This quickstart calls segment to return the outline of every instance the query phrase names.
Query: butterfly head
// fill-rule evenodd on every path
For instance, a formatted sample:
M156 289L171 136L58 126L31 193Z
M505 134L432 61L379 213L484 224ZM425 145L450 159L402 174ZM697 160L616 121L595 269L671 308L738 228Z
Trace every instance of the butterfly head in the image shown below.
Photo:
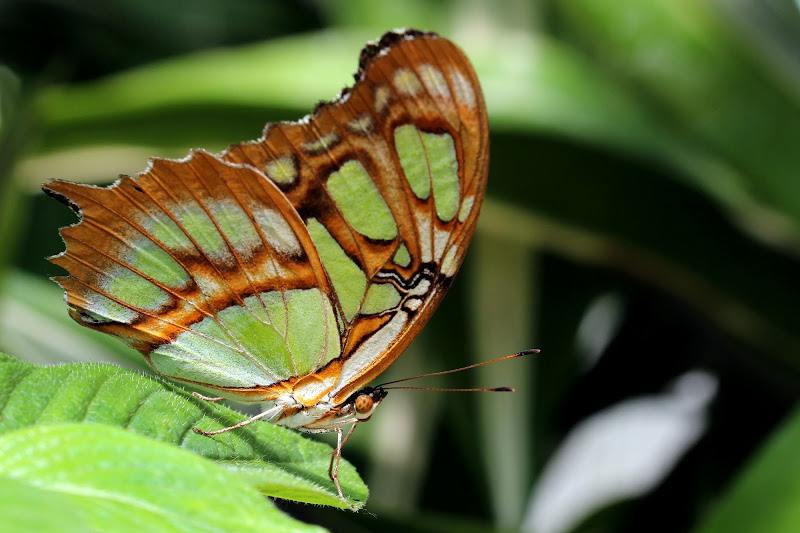
M357 421L368 421L377 407L383 399L387 395L387 391L379 387L365 387L352 395L345 403L345 405L350 405L352 409L352 413Z

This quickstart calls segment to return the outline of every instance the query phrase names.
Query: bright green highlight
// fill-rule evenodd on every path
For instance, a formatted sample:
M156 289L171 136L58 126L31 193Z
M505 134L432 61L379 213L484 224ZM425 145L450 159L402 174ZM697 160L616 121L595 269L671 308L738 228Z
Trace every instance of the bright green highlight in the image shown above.
M205 252L212 256L219 256L227 253L227 247L216 227L206 213L199 209L192 208L181 213L179 220L186 231Z
M184 268L168 253L155 243L147 239L134 244L135 248L131 250L127 259L130 266L145 275L167 286L177 288L184 286L190 282L191 278Z
M364 167L359 161L352 160L345 163L340 169L329 176L327 183L327 188L346 220L358 233L373 239L389 240L397 237L397 227L391 211Z
M145 310L156 312L171 300L169 295L160 288L141 276L127 269L120 268L110 273L108 278L103 287L106 293L130 306Z
M288 316L288 330L286 340L293 357L298 374L304 374L322 366L331 360L339 356L340 343L335 316L331 305L327 298L317 289L309 290L291 290L286 293ZM332 331L335 335L331 336Z
M446 133L442 134L422 133L422 140L426 150L432 179L437 215L440 220L447 222L454 218L458 210L460 197L458 171L458 163L454 143L452 136Z
M367 279L364 273L347 255L338 243L330 234L324 226L312 217L307 223L307 227L321 260L331 280L335 292L345 316L346 321L350 322L358 311L366 289Z
M168 532L305 533L324 533L324 529L298 522L282 513L260 493L264 485L236 475L194 453L172 444L178 442L187 448L203 449L175 430L197 421L204 412L184 397L168 392L155 384L150 386L151 395L146 396L131 387L117 386L121 394L129 394L145 403L144 408L126 397L116 409L113 419L83 397L94 398L95 388L87 390L85 376L81 376L85 389L70 389L72 401L65 401L58 395L49 407L58 414L52 423L26 427L0 435L0 507L4 533ZM299 481L307 477L306 486L314 479L289 461L300 462L295 457L308 457L307 450L301 445L302 452L287 453L276 444L265 445L266 439L253 436L246 442L266 456L282 458L281 470L269 464L261 466L288 488L283 490L303 494L303 488ZM178 411L173 417L149 406L160 400ZM78 424L69 423L84 416L91 420L101 418L105 423ZM129 422L148 437L112 425L126 426ZM247 456L235 462L244 469L259 469L259 465L244 466ZM94 378L91 386L102 389L108 383ZM287 446L288 438L271 435L271 439ZM233 445L238 452L247 446ZM132 382L135 374L125 376Z
M238 253L246 257L253 253L262 243L261 239L252 221L245 211L238 205L232 202L228 202L217 205L214 209L212 213L220 228L224 235Z
M391 283L375 283L370 286L361 310L362 314L372 314L379 313L388 309L396 308L402 297Z
M404 267L408 267L411 262L411 257L409 252L405 244L402 244L398 249L393 257L393 261L398 265Z
M430 192L430 181L427 157L418 129L413 125L408 124L397 127L394 132L395 147L406 178L415 196L423 200L428 199Z

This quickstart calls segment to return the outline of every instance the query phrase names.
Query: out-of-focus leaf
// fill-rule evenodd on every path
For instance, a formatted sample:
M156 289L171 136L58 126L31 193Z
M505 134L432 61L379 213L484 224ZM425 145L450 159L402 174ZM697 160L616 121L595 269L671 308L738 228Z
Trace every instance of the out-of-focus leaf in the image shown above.
M278 511L251 486L210 462L186 451L116 428L95 424L46 424L10 432L0 436L0 486L8 490L21 486L22 490L3 500L3 505L13 504L17 511L3 516L3 530L10 533L33 531L29 527L35 524L38 532L79 530L108 531L137 533L143 531L179 532L183 531L212 532L240 531L245 532L320 532L321 528L302 524ZM35 523L31 515L36 510L43 515L56 516L65 521L63 525L39 518ZM56 506L68 508L63 516L41 500L45 494L52 497Z
M19 103L20 93L20 82L11 70L0 64L0 134L7 130L12 120L16 107Z
M277 108L309 111L319 99L331 99L352 80L351 74L356 70L358 53L369 35L354 36L335 32L325 32L298 37L290 37L237 48L206 51L152 64L94 82L71 86L53 87L41 93L37 102L47 130L44 146L52 149L86 144L90 142L177 146L200 140L223 145L256 137L269 117L263 110ZM199 109L205 112L203 121L191 118Z
M496 524L510 529L517 526L524 510L527 492L530 485L530 452L532 441L530 428L520 420L531 420L536 398L536 386L529 380L523 380L519 377L532 375L537 354L525 358L477 368L475 383L500 385L515 388L514 394L492 394L480 401L476 415L479 420L479 436L473 445L482 455L486 475L488 480ZM535 293L532 278L534 259L528 249L500 237L481 234L474 239L472 252L473 262L470 306L474 323L482 325L471 332L477 345L475 352L476 362L486 361L485 354L510 354L532 346L533 339L538 337L531 330L534 314Z
M379 10L371 0L355 0L341 3L321 3L316 6L325 13L325 19L331 21L333 26L343 28L352 27L363 28L368 27L375 28L375 32L379 33L390 28L412 27L422 30L440 29L448 26L453 8L452 2L430 2L426 0L406 0L402 2L390 2L381 4Z
M784 425L776 431L767 444L745 468L728 493L709 514L705 522L697 529L697 533L792 533L800 531L800 456L800 411L795 410Z
M18 158L27 146L29 141L31 114L30 96L24 92L20 81L11 70L0 64L0 276L4 275L9 261L16 249L20 235L19 231L20 221L24 216L29 199L22 194L20 182L13 178L13 170Z
M78 364L39 368L0 353L0 434L36 424L68 422L91 422L119 426L155 439L183 447L211 459L224 468L236 472L262 492L272 496L345 508L327 474L331 451L329 446L303 437L296 432L264 422L257 423L210 438L196 433L191 428L219 429L244 421L244 416L224 406L199 400L176 386L114 366L101 364ZM367 497L367 489L351 465L342 459L339 478L343 489L353 505L363 504Z
M348 75L356 70L358 53L366 41L380 36L360 30L318 33L273 40L257 45L204 52L152 64L91 83L49 88L41 93L36 103L46 125L44 148L50 150L94 142L178 146L205 138L214 143L228 144L255 137L265 121L274 120L275 109L291 110L295 113L308 113L316 100L330 99L353 80ZM663 150L666 133L631 96L625 88L589 64L583 57L551 40L513 33L461 41L450 35L467 51L481 78L494 127L531 128L553 130L602 143L657 153L657 148ZM205 123L190 116L200 110ZM255 124L256 131L244 129Z
M640 99L649 103L654 116L659 116L680 137L694 143L708 154L710 159L718 159L739 175L744 188L756 203L771 207L792 220L796 230L800 217L800 182L797 178L797 170L800 166L800 153L796 148L796 139L800 138L800 88L790 86L770 69L768 61L760 60L758 53L713 7L713 3L693 0L657 0L646 2L624 0L610 4L601 0L557 1L568 28L577 35L577 40L640 94Z
M69 316L62 289L50 280L13 269L6 276L0 298L0 349L6 352L24 354L26 360L39 364L47 364L69 362L113 362L131 368L149 370L142 356L115 338L90 330L75 323Z

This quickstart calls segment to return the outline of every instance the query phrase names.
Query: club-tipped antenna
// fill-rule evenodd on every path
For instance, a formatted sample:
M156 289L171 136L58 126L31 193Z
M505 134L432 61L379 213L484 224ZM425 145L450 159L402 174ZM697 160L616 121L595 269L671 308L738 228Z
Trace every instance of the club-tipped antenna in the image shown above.
M376 386L376 388L387 388L383 386L417 379L455 373L490 364L527 355L539 353L540 349L529 349L517 353L501 357L491 360L449 370L430 373L420 375L386 382ZM443 389L415 387L391 387L388 389L402 389L456 391L513 391L513 389L506 387L490 388L468 389Z
M384 390L422 390L433 391L456 392L512 392L515 390L510 387L478 388L446 388L424 387L412 387L408 386L390 387L380 387Z

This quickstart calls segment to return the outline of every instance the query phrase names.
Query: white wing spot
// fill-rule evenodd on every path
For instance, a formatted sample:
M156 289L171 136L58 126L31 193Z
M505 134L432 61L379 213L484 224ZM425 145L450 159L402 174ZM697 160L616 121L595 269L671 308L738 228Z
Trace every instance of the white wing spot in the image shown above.
M405 303L403 307L413 312L418 310L421 306L423 301L418 298L409 298Z
M450 236L450 232L436 228L434 228L434 258L437 262L441 259L445 251L445 246L446 246Z
M292 255L299 255L303 252L301 245L290 225L281 214L274 210L266 208L253 209L253 215L267 241L273 248L282 253Z
M393 84L399 93L409 96L414 96L422 90L422 85L414 72L408 69L402 68L396 70L393 79Z
M468 79L458 70L455 67L451 66L450 71L457 100L468 107L475 108L475 95Z
M457 266L458 244L453 244L448 250L442 262L441 267L441 272L445 275L449 277L453 276L456 272Z
M450 91L446 80L441 71L429 64L424 64L419 67L419 71L422 79L426 87L431 94L438 97L446 98L450 98Z
M374 103L376 111L381 114L386 110L389 104L391 93L390 89L384 85L380 85L375 89L374 96Z
M346 124L348 128L355 133L363 135L367 135L371 130L373 126L373 122L371 117L367 113L363 113L358 116L352 119Z
M464 198L458 214L458 219L461 224L468 218L474 204L475 197L473 195L468 197Z
M422 278L419 282L408 291L408 294L415 296L425 296L431 288L431 283L428 279Z
M265 166L265 171L268 177L274 182L281 185L287 185L292 183L297 179L298 173L293 157L288 154L277 159L268 162Z
M423 262L430 262L433 258L432 244L430 236L431 232L431 221L429 216L423 211L419 210L420 211L414 211L416 225L418 229L420 250L420 260Z
M93 291L87 291L82 295L85 301L84 310L81 314L84 323L94 324L112 321L126 323L131 323L139 317L139 313L119 303Z
M312 141L303 144L303 149L310 153L317 153L328 149L338 143L340 139L339 135L334 131L332 131Z

